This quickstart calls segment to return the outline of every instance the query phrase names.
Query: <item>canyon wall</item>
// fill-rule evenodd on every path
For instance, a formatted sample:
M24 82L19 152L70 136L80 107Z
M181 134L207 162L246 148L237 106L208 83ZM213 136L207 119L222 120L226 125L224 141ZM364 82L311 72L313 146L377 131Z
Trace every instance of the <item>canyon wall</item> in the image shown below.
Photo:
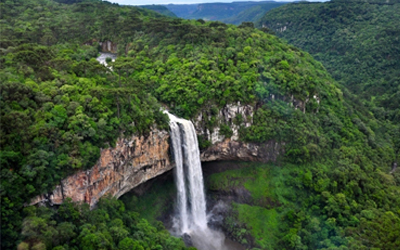
M160 131L155 129L149 135L140 137L134 136L124 139L119 139L114 148L102 149L100 158L95 166L88 170L81 170L63 180L59 186L57 186L53 192L39 196L31 201L30 205L46 201L50 202L50 204L61 204L66 197L70 197L74 201L83 201L88 203L91 207L95 205L99 199L104 195L109 194L117 198L140 184L165 172L170 170L175 166L170 162L169 151L169 134L165 131Z
M51 192L37 197L31 201L29 205L45 202L52 204L61 204L65 198L70 197L73 201L86 202L92 207L96 204L101 197L108 194L117 198L139 185L172 169L174 164L171 158L169 139L169 132L154 129L148 136L132 136L128 138L120 138L113 148L102 149L100 158L94 167L88 170L81 170L65 179ZM209 139L213 145L201 152L201 161L235 160L265 162L276 161L278 156L283 152L282 144L271 141L264 143L247 143L238 141L238 131L239 125L234 125L233 120L240 114L242 121L241 126L250 126L252 122L253 106L241 106L239 102L237 105L228 105L217 113L218 123L229 124L233 133L231 137L227 138L219 134L218 125L212 132L204 127L204 119L207 113L200 114L194 122L197 133Z
M116 44L111 41L106 41L102 42L99 42L99 44L101 47L102 52L115 53L117 53L117 44Z
M211 132L207 127L207 122L212 118L212 111L208 110L201 113L199 115L194 121L197 134L205 136L213 145L200 153L202 162L222 160L237 160L244 161L267 162L271 161L275 162L283 149L281 144L271 141L264 143L246 143L239 140L239 131L240 127L250 127L253 122L254 107L250 105L243 105L239 102L235 104L229 104L219 110L216 115L215 113L216 123ZM232 132L232 136L227 138L220 133L220 125L228 125Z

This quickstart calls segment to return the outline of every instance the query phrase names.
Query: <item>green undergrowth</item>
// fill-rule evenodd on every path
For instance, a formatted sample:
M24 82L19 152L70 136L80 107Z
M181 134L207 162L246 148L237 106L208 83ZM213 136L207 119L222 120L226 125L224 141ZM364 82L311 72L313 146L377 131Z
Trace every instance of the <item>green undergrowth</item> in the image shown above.
M275 249L277 246L277 242L279 235L279 221L282 214L282 209L276 209L288 203L288 197L294 192L285 183L284 177L286 168L281 168L271 164L253 163L248 163L242 162L242 169L231 170L211 175L207 181L207 188L213 191L221 191L228 192L243 187L251 193L251 204L243 204L232 202L231 211L225 222L228 231L232 231L233 237L242 244L249 244L244 236L249 233L253 239L256 246L265 249ZM234 229L231 225L239 225L240 229Z
M365 103L369 110L378 119L388 119L399 125L400 117L399 79L400 59L399 32L398 25L400 21L400 1L389 1L379 4L375 1L343 1L339 0L322 3L309 3L305 2L290 4L271 10L258 22L257 26L270 28L275 31L277 35L285 39L291 44L308 52L321 62L335 79L357 96L358 101Z
M397 236L400 232L399 207L399 188L391 185L397 178L383 172L379 169L372 170L366 161L360 163L361 168L354 164L346 163L355 155L349 154L343 148L341 152L335 150L333 159L339 159L339 165L327 160L305 164L294 164L282 163L280 167L273 164L251 163L241 163L241 169L227 171L209 176L207 180L207 188L215 194L224 196L227 191L231 195L237 193L241 194L244 188L250 193L251 199L239 199L240 203L232 202L231 208L224 220L224 228L235 240L248 246L264 249L368 249L363 247L359 248L361 239L370 238L365 244L382 249L396 249L400 244Z
M400 171L389 174L390 168L400 157L400 128L385 118L396 120L398 107L396 95L377 97L381 93L390 93L372 88L369 74L362 74L367 80L358 86L368 87L365 93L373 93L378 105L384 101L394 114L363 106L364 100L352 95L333 80L321 63L314 60L312 56L286 43L274 36L255 29L250 22L237 26L199 20L171 19L143 9L113 4L99 0L29 0L0 1L0 23L2 34L0 45L0 142L1 249L14 249L21 242L29 243L32 249L40 249L36 243L47 244L48 250L60 242L51 242L56 236L39 227L34 235L30 230L30 215L23 212L24 205L38 195L51 192L67 175L87 169L96 164L102 149L114 146L119 136L142 135L146 137L153 128L168 129L168 117L159 110L161 106L168 107L171 112L186 119L195 119L201 115L200 127L213 133L218 126L222 135L230 137L234 125L238 126L239 141L282 146L281 161L302 164L278 167L270 165L251 166L236 176L226 177L225 186L236 185L248 204L270 210L275 209L284 222L280 223L277 249L312 249L348 246L352 249L399 249L400 222ZM154 184L153 196L128 199L128 204L148 218L156 218L173 206L173 192L168 193L164 185ZM383 60L370 73L383 80L398 71L382 71L381 67L394 63L398 50L394 39L381 48L388 49L389 54L378 50L377 58ZM113 70L103 67L94 59L98 53L97 41L111 41L118 46L118 59L110 65ZM219 109L238 103L254 107L251 126L239 115L229 122L219 118ZM108 236L103 226L127 230L117 221L111 225L105 215L92 221L96 228L85 230L97 235L100 245ZM343 47L350 62L365 65L373 61L368 57L362 58ZM93 249L116 249L121 240L117 237L108 244ZM81 247L60 239L70 249L91 249L82 240ZM357 68L344 69L339 62L335 68L339 73L360 72ZM396 25L384 30L391 38L396 36ZM385 90L396 88L396 77L392 78L392 88L379 84ZM138 239L140 232L133 228L131 239ZM372 28L363 33L375 38ZM243 229L253 226L255 222L250 220ZM211 144L203 138L202 148ZM111 221L118 217L116 213L110 213ZM335 8L322 13L332 14ZM365 42L365 51L372 51ZM350 15L349 21L358 16ZM89 243L94 241L90 234ZM382 14L385 20L390 16Z
M127 208L134 211L139 213L141 217L145 218L147 220L152 224L155 225L159 222L156 221L159 219L170 210L174 207L173 206L176 194L176 188L174 183L172 179L161 185L154 185L147 191L143 195L139 196L132 194L126 194L121 198Z
M278 237L278 232L279 218L280 214L274 209L267 209L262 207L256 206L252 206L245 204L234 204L233 209L237 210L238 214L238 222L246 224L249 229L251 234L255 239L255 243L264 249L276 249Z
M207 183L208 188L213 191L223 191L228 192L233 189L243 187L250 192L254 203L266 203L270 202L281 204L287 203L287 197L291 195L291 190L289 190L285 184L285 169L283 168L277 167L271 164L251 163L244 162L240 164L243 168L235 170L230 170L212 175L208 178Z
M102 197L95 209L90 210L89 205L85 203L82 204L74 202L68 197L58 209L44 206L31 206L24 209L26 216L23 222L23 228L21 233L25 237L24 241L19 243L17 249L20 250L46 250L74 250L78 249L93 250L143 250L152 249L175 250L192 249L186 248L182 239L171 236L170 234L161 223L153 225L141 217L135 212L126 208L122 201L109 197Z

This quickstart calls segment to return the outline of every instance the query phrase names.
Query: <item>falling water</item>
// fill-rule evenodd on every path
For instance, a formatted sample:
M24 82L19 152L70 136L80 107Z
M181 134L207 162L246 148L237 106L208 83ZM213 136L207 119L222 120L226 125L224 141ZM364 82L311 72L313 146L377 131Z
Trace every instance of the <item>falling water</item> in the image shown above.
M204 190L203 177L197 138L193 124L187 120L178 118L166 111L164 112L168 114L170 121L171 137L172 145L176 166L176 182L178 197L179 226L178 231L178 235L189 235L192 242L195 247L200 250L242 250L244 248L226 238L222 232L216 231L207 227L206 204Z
M202 169L201 168L200 154L198 146L197 136L193 124L189 121L185 121L181 126L183 129L184 141L183 145L188 172L187 176L189 180L190 200L193 223L198 226L202 228L207 228L206 209L206 204L204 192Z
M176 166L176 181L178 193L178 207L180 218L181 233L187 233L196 226L204 229L207 228L206 205L204 192L203 179L197 138L193 124L187 120L178 118L167 112L170 120L171 138ZM186 178L189 183L184 183Z
M171 131L171 138L172 144L174 151L174 155L176 166L176 182L178 194L178 210L180 214L180 230L185 233L188 229L188 219L187 202L187 198L184 177L183 161L182 154L182 145L179 125L171 119L170 125ZM169 115L171 117L173 116Z

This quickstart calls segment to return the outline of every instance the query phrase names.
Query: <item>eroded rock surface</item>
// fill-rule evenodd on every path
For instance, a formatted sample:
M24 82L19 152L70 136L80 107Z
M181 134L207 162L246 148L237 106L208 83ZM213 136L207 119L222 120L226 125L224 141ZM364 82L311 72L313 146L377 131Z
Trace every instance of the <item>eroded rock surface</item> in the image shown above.
M78 172L66 178L53 192L39 196L32 200L30 205L45 201L55 204L61 204L66 197L70 197L73 201L86 202L92 207L96 204L101 197L108 194L118 198L137 186L172 169L174 165L170 157L169 132L155 129L147 136L134 136L124 139L120 138L114 148L102 149L100 158L95 166L88 170ZM271 141L264 143L247 143L238 141L238 132L239 126L251 126L254 109L251 105L242 106L239 102L237 105L228 105L217 113L218 123L229 125L233 133L229 139L219 133L218 125L212 133L204 126L209 115L208 113L201 114L194 122L197 133L203 135L211 141L213 145L201 153L201 162L224 160L234 160L263 162L276 161L278 157L283 151L282 144ZM235 125L235 119L240 116L241 124Z
M197 133L203 135L213 144L219 143L224 141L225 137L220 133L219 129L220 125L228 125L232 131L232 136L228 139L235 140L239 140L239 129L238 120L240 120L240 125L246 127L251 126L254 112L254 107L250 105L243 105L239 102L236 104L229 104L224 107L217 112L219 113L215 115L216 121L216 125L213 129L213 131L208 130L206 125L207 121L211 119L212 115L212 111L208 110L201 113L199 115L193 122L195 125Z
M82 201L86 202L92 206L96 204L100 197L104 195L109 194L117 198L142 183L163 173L172 169L174 165L170 162L168 141L169 135L167 131L154 130L147 136L133 136L128 139L119 139L115 148L103 149L99 160L95 166L89 170L83 171L79 171L75 174L68 177L51 193L42 195L31 201L32 205L46 200L53 204L61 204L65 197L70 197L74 201Z
M102 42L99 42L100 47L101 45L101 50L102 52L117 53L117 44L116 44L111 41L106 41Z
M201 158L202 162L214 161L223 160L237 160L246 161L263 162L267 162L271 161L275 162L283 150L282 145L274 141L270 141L266 143L246 143L232 140L228 138L223 141L213 145L201 153Z

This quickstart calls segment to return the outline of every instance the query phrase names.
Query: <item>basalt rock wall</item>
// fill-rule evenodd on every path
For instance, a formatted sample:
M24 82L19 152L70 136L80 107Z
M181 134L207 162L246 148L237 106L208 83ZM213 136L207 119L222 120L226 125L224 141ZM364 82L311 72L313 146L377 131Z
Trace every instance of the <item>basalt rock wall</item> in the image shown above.
M105 41L103 42L99 42L100 47L101 45L102 52L117 53L117 44L114 43L110 41Z
M30 202L31 205L46 201L52 204L61 204L65 198L70 197L73 201L86 202L92 207L96 204L101 197L108 194L117 198L139 185L172 169L174 165L170 151L169 132L154 129L148 136L132 136L128 138L120 138L117 142L115 147L102 150L100 158L95 166L88 170L79 171L63 180L59 186L52 192L37 197ZM239 113L243 121L240 126L251 126L254 107L238 105L228 105L219 111L217 115L220 123L229 124L233 133L229 139L219 133L218 126L212 132L205 128L204 121L207 113L200 114L194 121L197 133L209 139L213 145L200 153L202 162L225 160L234 160L264 162L275 161L283 152L283 145L274 141L263 143L246 143L238 140L238 126L232 122Z
M135 136L125 139L119 139L115 148L102 149L100 158L95 166L88 170L83 171L79 171L63 180L59 186L51 193L42 195L31 201L31 205L46 201L52 204L61 204L66 197L70 197L74 201L83 201L88 203L91 207L95 205L102 196L108 194L118 198L122 195L138 185L167 171L171 170L175 166L170 162L169 151L169 135L167 131L160 131L155 129L148 136Z
M207 149L201 153L201 161L204 162L224 160L237 160L242 161L265 162L273 162L277 161L278 157L283 153L283 149L282 144L278 143L274 141L270 141L266 143L247 143L236 141L230 139L226 139L223 141L215 144Z

